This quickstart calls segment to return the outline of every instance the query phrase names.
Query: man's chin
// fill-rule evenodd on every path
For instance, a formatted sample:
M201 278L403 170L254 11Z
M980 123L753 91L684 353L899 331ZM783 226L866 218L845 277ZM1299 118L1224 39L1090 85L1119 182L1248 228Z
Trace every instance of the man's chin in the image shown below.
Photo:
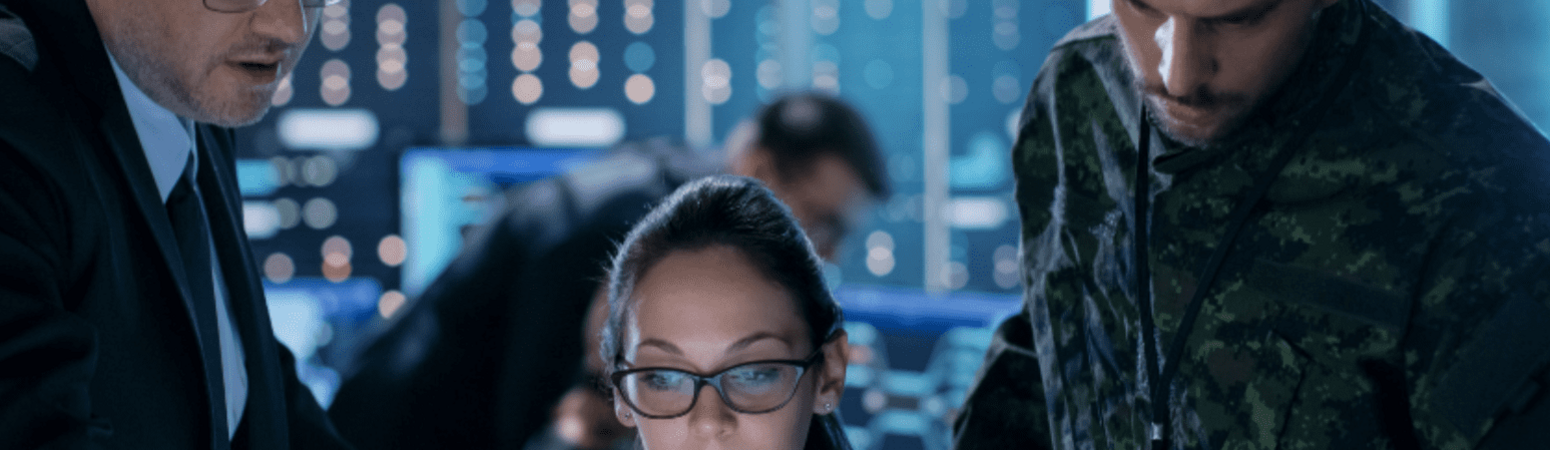
M1213 111L1201 111L1188 107L1148 98L1149 114L1153 123L1157 125L1162 133L1170 139L1190 147L1207 147L1219 141L1230 132L1236 122L1236 114L1224 109Z
M251 125L258 122L264 118L271 106L269 100L272 95L259 95L255 93L247 93L248 98L243 98L232 101L215 103L213 108L204 108L199 117L192 117L195 121L213 124L222 127L233 128Z

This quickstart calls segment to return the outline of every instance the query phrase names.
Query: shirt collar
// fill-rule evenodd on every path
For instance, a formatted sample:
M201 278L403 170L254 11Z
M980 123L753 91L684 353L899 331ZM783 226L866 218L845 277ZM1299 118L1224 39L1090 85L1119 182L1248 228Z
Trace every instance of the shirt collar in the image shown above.
M194 130L192 122L175 114L151 99L129 78L110 53L109 58L135 129L162 200L166 201L184 170L194 146Z

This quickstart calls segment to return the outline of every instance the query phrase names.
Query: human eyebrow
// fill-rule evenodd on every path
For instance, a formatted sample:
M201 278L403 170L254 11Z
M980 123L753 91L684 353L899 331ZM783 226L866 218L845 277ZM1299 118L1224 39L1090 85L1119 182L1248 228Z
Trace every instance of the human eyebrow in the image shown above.
M1254 23L1268 14L1283 3L1283 0L1266 0L1260 4L1254 5L1250 5L1222 14L1212 17L1204 18L1203 21L1214 23L1243 24Z
M1145 11L1156 11L1154 8L1140 0L1127 0L1132 6L1138 9Z
M675 355L683 355L683 352L677 347L671 343L660 339L652 338L648 338L643 340L637 347L644 347L649 346L656 347L662 350Z
M732 353L744 349L758 341L766 339L774 339L790 347L791 343L783 337L769 332L757 332L741 339L728 346L724 353Z

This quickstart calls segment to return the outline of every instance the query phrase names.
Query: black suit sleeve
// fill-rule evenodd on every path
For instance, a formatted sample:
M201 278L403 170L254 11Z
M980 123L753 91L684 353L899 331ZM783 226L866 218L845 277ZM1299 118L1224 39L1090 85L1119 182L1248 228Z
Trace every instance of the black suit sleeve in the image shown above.
M1050 448L1050 438L1044 393L1038 362L1033 350L1032 327L1025 311L1006 319L997 330L983 367L963 407L955 418L953 426L954 450L1001 449L1039 449Z
M59 187L44 180L40 169L20 156L14 148L0 140L0 448L94 448L91 441L111 433L106 423L92 419L89 387L99 350L95 330L86 320L66 310L63 301L63 281L66 277L64 215L59 208Z

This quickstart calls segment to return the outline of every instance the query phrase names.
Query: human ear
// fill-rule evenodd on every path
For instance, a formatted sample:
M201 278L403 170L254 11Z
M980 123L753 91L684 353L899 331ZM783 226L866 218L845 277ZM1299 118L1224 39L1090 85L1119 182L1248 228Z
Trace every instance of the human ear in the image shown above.
M848 344L848 336L844 330L839 330L828 342L823 345L824 358L817 375L818 388L813 406L815 414L826 414L831 413L837 408L844 391L849 349Z
M635 419L635 415L633 411L622 399L615 388L612 402L615 415L619 422L627 427L633 428L637 426Z

